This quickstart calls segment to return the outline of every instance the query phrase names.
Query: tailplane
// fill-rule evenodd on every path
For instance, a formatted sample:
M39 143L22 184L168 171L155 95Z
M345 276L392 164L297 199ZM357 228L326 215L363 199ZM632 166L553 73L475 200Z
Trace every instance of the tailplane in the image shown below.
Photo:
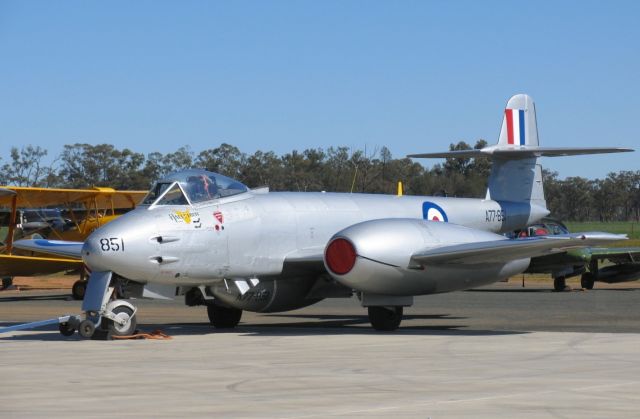
M407 157L420 158L469 158L488 157L492 158L492 168L488 183L486 198L498 201L524 202L546 209L542 178L542 168L537 159L543 156L551 157L592 154L612 153L634 151L626 148L546 148L539 145L535 106L532 98L525 94L518 94L509 99L503 114L503 120L498 143L481 149L451 151L436 153L412 154Z

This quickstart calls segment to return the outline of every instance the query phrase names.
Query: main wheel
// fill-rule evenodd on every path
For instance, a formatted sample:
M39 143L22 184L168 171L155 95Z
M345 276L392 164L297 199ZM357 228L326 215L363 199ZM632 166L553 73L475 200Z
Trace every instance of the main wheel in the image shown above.
M582 288L589 289L589 290L593 289L595 281L594 276L592 273L589 272L585 273L581 276L581 284Z
M207 306L207 312L210 322L214 327L219 329L234 328L238 325L242 315L242 309L223 307L213 303L209 303Z
M70 325L70 324L66 322L64 323L60 323L59 326L59 332L64 336L69 337L67 336L72 336L75 332L75 328Z
M558 278L554 278L554 290L557 291L564 291L566 287L566 281L565 277L556 277Z
M119 318L125 321L125 323L121 325L107 318L103 318L103 328L109 331L113 336L124 336L131 335L135 332L137 324L136 316L131 308L125 305L120 305L113 308L113 313Z
M380 331L392 331L397 329L401 322L403 315L403 307L399 306L394 307L370 306L368 309L368 316L371 324L374 329Z
M83 300L86 292L87 282L86 280L78 280L73 284L72 289L72 295L75 300Z

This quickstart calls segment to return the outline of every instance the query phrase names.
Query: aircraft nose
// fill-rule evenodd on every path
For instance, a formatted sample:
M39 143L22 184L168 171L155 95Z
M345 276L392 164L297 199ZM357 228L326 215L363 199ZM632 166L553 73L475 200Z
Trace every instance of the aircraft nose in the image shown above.
M86 239L82 248L82 258L85 265L93 271L108 271L113 270L113 264L110 255L104 251L101 242L102 238L96 237L93 234Z
M134 211L124 215L94 231L85 241L82 250L83 261L91 271L111 271L129 279L147 279L150 274L147 270L149 264L148 260L154 252L153 244L150 239L155 231L155 224L152 219Z

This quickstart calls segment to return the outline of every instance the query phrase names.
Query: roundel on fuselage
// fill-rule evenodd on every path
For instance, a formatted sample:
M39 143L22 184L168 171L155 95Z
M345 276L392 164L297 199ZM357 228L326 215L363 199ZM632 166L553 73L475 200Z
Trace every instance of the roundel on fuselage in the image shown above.
M448 218L445 211L438 205L432 202L426 201L423 204L422 209L423 215L423 219L433 221L448 222Z

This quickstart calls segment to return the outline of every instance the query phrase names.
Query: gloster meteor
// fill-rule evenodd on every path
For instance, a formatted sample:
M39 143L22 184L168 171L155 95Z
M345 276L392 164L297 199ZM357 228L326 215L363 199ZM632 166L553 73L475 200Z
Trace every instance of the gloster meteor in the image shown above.
M395 330L400 324L404 308L412 305L414 296L468 289L504 279L527 270L532 257L626 238L605 233L572 233L552 236L508 239L503 234L537 222L549 214L544 196L540 157L633 151L620 148L545 148L539 146L534 103L530 97L520 93L507 102L498 143L483 149L412 155L408 157L451 158L489 158L493 162L485 199L313 192L269 192L267 188L253 189L225 176L202 170L186 170L159 180L137 208L93 232L83 243L54 242L41 240L16 242L15 247L80 257L92 271L83 303L84 319L78 324L62 324L61 333L69 335L77 328L82 336L91 336L97 328L125 336L135 331L137 308L127 299L140 297L173 298L181 294L188 305L205 305L211 324L222 329L237 326L243 310L258 312L278 312L301 308L327 298L358 297L359 303L367 308L371 325L378 330Z

